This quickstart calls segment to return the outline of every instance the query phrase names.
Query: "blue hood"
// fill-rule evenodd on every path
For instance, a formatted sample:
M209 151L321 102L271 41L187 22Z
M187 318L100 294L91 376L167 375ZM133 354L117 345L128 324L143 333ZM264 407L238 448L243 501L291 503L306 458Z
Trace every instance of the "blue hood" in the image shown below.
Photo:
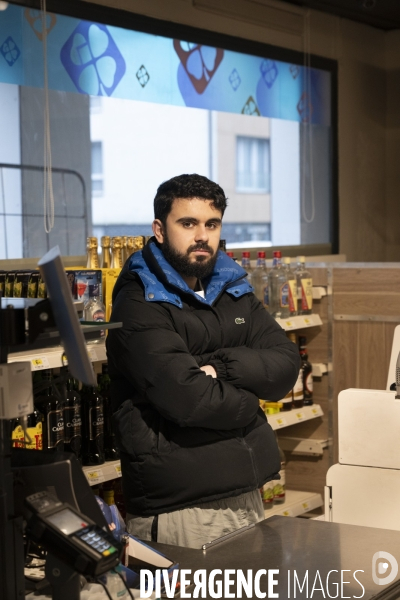
M191 290L179 274L166 260L161 250L155 243L150 241L146 247L152 254L170 285L178 289L177 293L167 289L163 283L149 267L143 256L143 251L136 252L131 257L129 263L129 271L137 274L143 283L145 291L145 300L153 302L168 302L182 309L182 301L178 290L190 294L195 297L198 301L211 306L223 290L237 297L253 291L253 288L246 279L246 271L222 251L218 251L217 259L213 273L202 281L206 297L203 298Z

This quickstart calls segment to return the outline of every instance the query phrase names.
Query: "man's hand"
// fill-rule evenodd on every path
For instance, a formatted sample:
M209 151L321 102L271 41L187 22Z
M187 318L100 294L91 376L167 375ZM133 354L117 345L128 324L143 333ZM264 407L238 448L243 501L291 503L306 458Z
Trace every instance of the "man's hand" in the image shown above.
M217 378L217 375L215 370L213 366L209 365L206 365L202 367L199 369L206 373L205 374L214 377L212 378Z

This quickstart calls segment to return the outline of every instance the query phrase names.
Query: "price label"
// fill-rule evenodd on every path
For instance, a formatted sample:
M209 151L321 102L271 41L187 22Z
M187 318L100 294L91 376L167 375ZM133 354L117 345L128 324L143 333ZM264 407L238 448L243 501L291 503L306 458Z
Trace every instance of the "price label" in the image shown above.
M286 419L279 417L281 418L277 418L275 422L278 427L282 427L286 425Z
M32 370L33 371L39 370L46 369L50 368L49 362L47 357L43 356L42 358L38 358L34 359L31 360Z
M115 470L118 477L121 477L122 475L121 469L121 465L119 464L117 465L115 465Z
M305 417L304 413L300 412L298 412L297 414L296 412L296 417L299 421L304 419Z
M64 351L61 357L61 361L63 366L68 366L68 360L66 355Z
M98 483L104 482L105 480L103 472L101 469L97 469L92 471L87 471L85 472L89 485L94 485Z
M288 517L293 516L293 512L289 509L285 509L287 510L282 511L281 515L283 516L287 516Z
M310 508L308 503L306 502L302 503L302 505L303 509L307 511Z
M308 326L311 324L311 320L310 319L305 317L304 319L304 323L307 327Z
M312 411L311 411L314 416L319 416L323 413L322 412L320 408L313 408Z
M92 362L96 362L98 359L96 351L94 348L89 348L88 351L89 358Z
M286 329L290 329L294 328L295 325L294 324L292 321L285 321L285 327Z

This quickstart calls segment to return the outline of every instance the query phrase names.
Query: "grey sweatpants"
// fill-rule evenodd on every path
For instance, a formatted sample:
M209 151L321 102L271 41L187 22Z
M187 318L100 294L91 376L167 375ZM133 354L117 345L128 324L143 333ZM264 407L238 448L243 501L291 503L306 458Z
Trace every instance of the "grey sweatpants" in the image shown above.
M200 549L204 544L243 527L264 520L264 511L259 489L238 496L201 504L180 510L158 515L158 530L157 541L162 543ZM136 517L128 514L126 523L128 532L145 541L151 541L151 533L154 517Z

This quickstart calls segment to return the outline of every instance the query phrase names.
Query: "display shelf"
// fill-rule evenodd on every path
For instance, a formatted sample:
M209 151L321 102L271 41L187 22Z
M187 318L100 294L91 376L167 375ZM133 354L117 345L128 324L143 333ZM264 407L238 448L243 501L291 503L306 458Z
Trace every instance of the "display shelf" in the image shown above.
M316 493L300 491L286 490L286 501L282 504L277 504L270 508L265 508L265 518L277 515L282 516L295 517L303 514L320 507L323 506L323 500L321 494Z
M276 318L276 322L286 331L290 331L318 326L322 326L322 320L318 314L314 313L314 314L305 315L301 315L285 318L287 319Z
M32 371L55 368L64 366L68 364L64 351L63 346L57 346L44 349L12 353L8 354L8 363L17 362L30 362ZM87 344L88 355L91 362L104 361L106 360L106 350L104 342L97 344Z
M108 461L98 466L83 466L82 468L85 475L88 481L89 485L93 486L100 483L110 480L114 479L121 476L121 471L120 460L114 461Z
M302 422L319 417L323 417L323 412L320 405L316 404L309 406L305 406L298 409L293 409L290 411L284 411L274 414L267 415L267 420L273 430L277 430Z

